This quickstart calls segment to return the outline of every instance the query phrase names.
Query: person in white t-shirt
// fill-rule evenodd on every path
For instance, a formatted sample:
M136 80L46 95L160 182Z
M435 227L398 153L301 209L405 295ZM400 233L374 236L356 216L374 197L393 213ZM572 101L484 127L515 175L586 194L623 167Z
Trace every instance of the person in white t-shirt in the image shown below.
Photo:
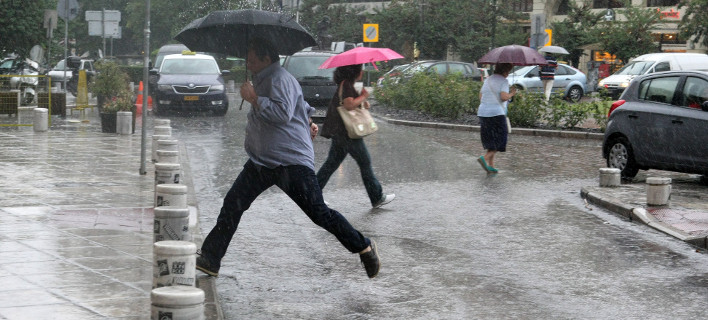
M480 132L482 144L486 151L485 155L479 157L478 160L483 169L490 173L495 173L499 171L494 167L494 157L497 152L505 152L508 135L508 130L506 118L508 101L516 94L516 87L510 87L506 78L514 65L507 63L498 63L495 68L493 75L488 78L484 83L480 92L480 104L477 114L479 118L481 127Z

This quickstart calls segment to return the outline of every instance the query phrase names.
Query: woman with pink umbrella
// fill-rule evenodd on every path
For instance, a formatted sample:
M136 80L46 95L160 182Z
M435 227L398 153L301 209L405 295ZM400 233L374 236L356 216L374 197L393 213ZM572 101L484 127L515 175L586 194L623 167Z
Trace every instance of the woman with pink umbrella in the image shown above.
M349 110L362 106L368 110L370 106L367 100L370 94L364 87L359 94L354 87L355 82L361 80L363 74L362 63L404 58L390 49L359 47L332 57L323 63L320 69L324 69L336 67L334 74L334 81L338 85L338 89L330 102L325 120L320 135L326 138L331 138L331 145L327 158L316 174L320 188L324 188L331 176L349 154L358 164L363 182L372 206L378 208L394 200L396 194L384 194L381 185L374 174L371 162L371 158L363 139L350 139L342 119L337 110L340 105Z

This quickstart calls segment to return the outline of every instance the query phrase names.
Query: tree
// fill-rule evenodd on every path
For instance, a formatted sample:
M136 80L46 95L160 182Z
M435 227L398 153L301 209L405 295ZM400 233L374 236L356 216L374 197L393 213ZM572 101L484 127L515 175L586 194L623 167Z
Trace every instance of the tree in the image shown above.
M658 11L651 9L645 9L632 6L628 4L626 9L618 10L619 14L624 16L626 20L622 21L609 21L604 23L596 30L598 39L603 50L615 55L618 59L625 63L631 58L643 54L657 51L658 47L654 40L651 31L653 27L659 19L660 15Z
M31 48L35 45L40 45L46 42L46 30L43 26L44 16L44 9L50 8L53 1L45 0L27 0L25 1L3 1L0 13L0 45L0 53L15 53L23 57L27 57Z
M688 1L681 1L678 6L679 9L686 8L679 27L682 37L688 39L691 43L696 44L700 43L704 46L708 47L708 0L692 0Z
M594 31L597 25L602 19L604 13L593 13L590 6L585 4L578 6L574 4L570 4L570 11L566 18L561 22L555 22L551 24L556 45L566 48L569 52L568 59L571 65L578 67L579 60L583 53L582 46L590 44L596 41L593 36L595 33Z

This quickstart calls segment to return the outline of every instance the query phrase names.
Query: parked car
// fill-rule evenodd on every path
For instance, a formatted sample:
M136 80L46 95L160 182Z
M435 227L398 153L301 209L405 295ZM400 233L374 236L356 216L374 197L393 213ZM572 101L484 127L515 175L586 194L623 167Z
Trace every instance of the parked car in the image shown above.
M602 151L608 167L620 169L622 177L633 178L639 170L656 169L708 175L708 144L705 140L708 135L708 72L700 71L671 71L645 75L635 78L626 89L618 101L613 104L609 112Z
M444 75L456 73L460 73L464 78L476 81L482 81L482 73L474 64L463 62L430 60L428 61L421 61L413 63L407 68L403 70L401 76L392 78L396 79L397 78L404 82L411 78L414 74L422 72L431 72L440 75Z
M639 56L610 76L599 81L599 86L607 89L611 97L617 99L635 76L657 72L683 70L708 70L708 54L698 53L653 53Z
M331 51L319 51L308 49L296 53L290 56L286 57L283 63L283 67L295 77L301 86L305 100L313 107L326 107L334 95L338 88L334 81L333 76L334 69L317 69L321 64L330 57L337 54Z
M583 72L566 64L558 64L555 75L552 92L556 94L563 93L565 98L571 101L576 102L580 100L586 91L586 85L587 77ZM540 78L540 66L524 66L513 71L507 78L510 86L514 86L518 89L542 93L543 91L543 84Z
M174 54L166 55L162 61L160 69L152 69L150 73L157 76L156 89L154 90L153 111L158 115L173 111L182 110L188 111L201 110L210 110L221 116L225 115L228 109L228 100L222 75L227 75L231 72L227 70L220 71L217 62L213 56L186 51L180 54Z
M47 74L52 80L52 86L56 86L58 82L61 83L60 88L63 88L64 84L64 69L66 69L66 81L68 82L73 76L73 69L71 64L67 67L63 59L58 62L56 66L47 72ZM89 59L84 59L77 57L67 57L71 61L75 61L78 66L76 69L79 70L86 70L86 83L90 83L94 76L96 76L96 69L93 68L93 60ZM76 88L69 88L71 92L75 95Z
M405 69L411 65L409 64L402 64L400 65L394 66L392 69L382 75L377 81L377 86L382 88L384 80L394 78L400 76Z

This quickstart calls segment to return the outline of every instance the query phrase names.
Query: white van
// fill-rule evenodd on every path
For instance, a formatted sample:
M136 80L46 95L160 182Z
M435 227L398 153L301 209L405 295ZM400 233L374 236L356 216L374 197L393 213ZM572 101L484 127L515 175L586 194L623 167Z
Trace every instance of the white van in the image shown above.
M599 86L605 87L613 98L618 98L633 79L637 76L657 72L680 70L708 70L708 54L696 53L653 53L639 56L632 60L617 72L599 82Z

